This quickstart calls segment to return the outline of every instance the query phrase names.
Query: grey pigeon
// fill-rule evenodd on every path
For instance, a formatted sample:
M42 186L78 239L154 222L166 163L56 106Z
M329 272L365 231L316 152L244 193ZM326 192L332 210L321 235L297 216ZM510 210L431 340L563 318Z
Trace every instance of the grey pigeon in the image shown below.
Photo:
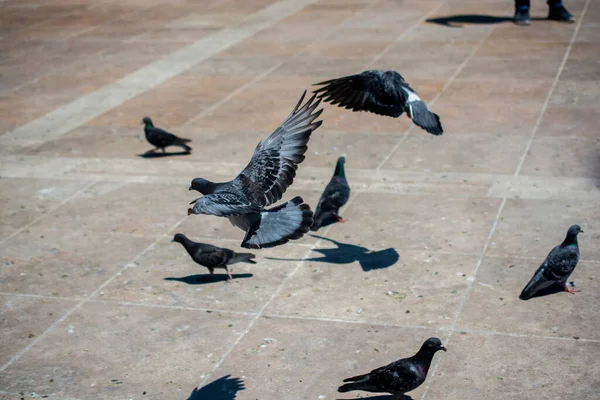
M148 117L144 117L142 121L144 125L144 130L147 141L156 148L149 150L146 154L152 153L160 149L165 153L165 147L172 146L177 146L183 148L185 152L191 152L192 148L185 144L192 140L180 138L162 129L154 127L152 120Z
M567 281L577 265L580 256L577 238L578 234L583 232L578 224L570 227L564 240L561 244L553 248L519 296L520 300L528 300L547 289L554 287L574 293L578 290L573 289L574 283Z
M380 393L385 392L392 394L394 400L399 400L406 393L415 389L421 385L425 380L434 355L437 351L441 350L446 351L446 348L442 346L440 339L433 337L426 340L418 352L414 356L396 361L386 366L378 368L367 374L357 376L343 380L346 382L352 382L343 385L338 388L338 392L345 392L357 390Z
M257 263L251 259L255 258L255 255L250 253L236 253L232 250L219 247L208 244L198 243L188 239L184 234L178 233L174 236L173 241L182 244L188 253L195 262L207 268L213 276L215 268L221 268L226 270L229 281L232 279L228 266L236 263L243 262L253 264Z
M344 169L345 157L338 157L333 177L327 185L318 203L314 216L314 222L311 230L316 231L325 223L329 222L332 218L340 222L345 222L338 214L341 207L347 203L351 191L346 178Z
M293 111L274 132L258 144L248 165L238 176L229 182L215 183L202 178L197 178L192 181L190 190L197 190L205 196L192 201L193 207L188 210L188 214L204 214L227 217L234 226L247 232L240 246L254 249L273 247L301 237L308 231L313 222L313 213L301 197L296 197L286 203L270 209L265 208L280 200L283 194L292 183L298 166L303 161L311 133L321 125L322 121L315 121L324 110L315 111L320 102L315 95L301 107L306 90Z
M324 85L315 91L326 102L356 111L364 111L396 118L406 112L408 117L419 127L434 135L443 135L443 130L439 116L429 110L427 106L397 71L368 70L356 75L347 76L318 83L315 86Z

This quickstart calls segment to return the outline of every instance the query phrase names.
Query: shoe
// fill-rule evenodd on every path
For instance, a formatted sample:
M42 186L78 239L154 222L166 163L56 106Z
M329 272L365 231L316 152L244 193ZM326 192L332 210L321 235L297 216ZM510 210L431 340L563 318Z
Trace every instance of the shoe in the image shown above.
M564 6L560 5L561 6L550 6L549 11L548 19L558 21L570 23L576 22L574 16L568 12Z
M513 22L518 25L522 26L526 26L531 24L531 20L528 7L520 7L515 10L515 11Z

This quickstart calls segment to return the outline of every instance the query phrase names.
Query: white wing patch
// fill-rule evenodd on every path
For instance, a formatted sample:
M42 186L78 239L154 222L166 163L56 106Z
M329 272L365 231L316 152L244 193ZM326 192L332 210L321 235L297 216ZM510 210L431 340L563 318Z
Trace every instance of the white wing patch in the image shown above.
M421 101L420 97L415 93L403 87L402 89L408 94L407 104L408 103L413 103L411 102Z

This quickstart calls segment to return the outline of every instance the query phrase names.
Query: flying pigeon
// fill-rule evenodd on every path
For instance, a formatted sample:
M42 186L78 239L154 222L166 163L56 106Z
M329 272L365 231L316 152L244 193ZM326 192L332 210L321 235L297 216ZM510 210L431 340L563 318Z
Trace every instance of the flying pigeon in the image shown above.
M397 71L368 70L356 75L347 76L318 83L314 86L323 86L314 92L326 102L357 111L365 111L396 118L406 112L408 117L419 127L434 135L443 135L443 130L439 116L429 110L426 105Z
M255 258L255 255L250 253L236 253L231 250L207 244L198 243L188 239L184 234L178 233L173 237L173 242L181 243L195 262L209 269L211 277L214 273L214 268L223 268L227 271L228 281L232 279L228 266L236 263L243 262L253 264L257 263L251 259Z
M313 222L313 213L301 197L296 197L286 203L270 209L265 208L280 200L283 194L292 183L299 164L303 161L310 135L321 125L322 121L315 121L324 110L315 111L320 103L315 94L300 108L306 94L305 91L293 111L274 132L258 144L248 165L236 178L229 182L215 183L202 178L197 178L192 181L190 190L196 190L205 195L189 203L194 205L188 210L188 214L204 214L227 217L234 226L238 227L246 232L241 247L257 249L273 247L301 237L308 231Z
M339 222L345 222L338 214L340 208L347 203L350 195L350 188L346 179L344 167L345 161L344 156L338 158L334 174L321 196L314 215L314 222L310 230L316 231L324 224L333 218Z
M574 225L570 227L564 240L561 244L553 248L519 296L520 300L526 300L530 299L540 292L551 287L556 285L561 290L565 290L571 293L575 293L574 282L566 282L577 265L580 256L577 238L578 233L583 233L579 225Z
M150 150L145 154L153 153L160 149L165 153L165 147L172 146L178 146L184 149L185 152L191 152L192 148L185 144L190 142L192 140L180 138L162 129L154 127L152 120L148 117L144 117L142 121L144 125L144 130L147 141L156 148Z
M378 368L367 374L357 376L343 380L346 382L352 382L343 385L338 388L338 392L345 392L357 390L380 393L384 391L393 395L393 400L400 400L404 394L417 388L425 381L433 356L439 350L447 351L442 345L440 339L433 337L426 340L418 352L414 356L396 361L386 366Z

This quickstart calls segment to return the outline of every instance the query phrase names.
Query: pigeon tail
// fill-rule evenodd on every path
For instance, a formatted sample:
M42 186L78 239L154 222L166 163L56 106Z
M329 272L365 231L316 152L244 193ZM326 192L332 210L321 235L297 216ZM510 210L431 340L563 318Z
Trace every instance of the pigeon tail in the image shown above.
M302 198L298 196L284 204L271 209L262 211L258 220L250 226L241 245L242 247L256 249L274 247L278 245L286 243L290 240L298 239L308 232L313 222L313 213L309 206L303 202Z
M182 148L187 152L191 152L192 148L185 144L191 142L191 139L186 139L178 138L178 143L174 144L177 146L178 146Z
M351 382L353 383L348 383L341 386L336 390L339 390L337 391L342 393L357 390L371 391L375 391L375 388L365 385L365 382Z
M231 258L227 264L229 265L241 262L243 262L252 264L256 264L256 261L252 260L255 256L254 254L248 253L235 253L232 258Z
M438 136L443 134L443 129L438 115L430 111L422 100L417 100L407 102L408 112L412 120L415 124L431 134Z
M544 278L542 273L538 272L534 276L522 291L519 297L522 300L528 300L534 297L536 293L551 286L556 282L549 281Z

